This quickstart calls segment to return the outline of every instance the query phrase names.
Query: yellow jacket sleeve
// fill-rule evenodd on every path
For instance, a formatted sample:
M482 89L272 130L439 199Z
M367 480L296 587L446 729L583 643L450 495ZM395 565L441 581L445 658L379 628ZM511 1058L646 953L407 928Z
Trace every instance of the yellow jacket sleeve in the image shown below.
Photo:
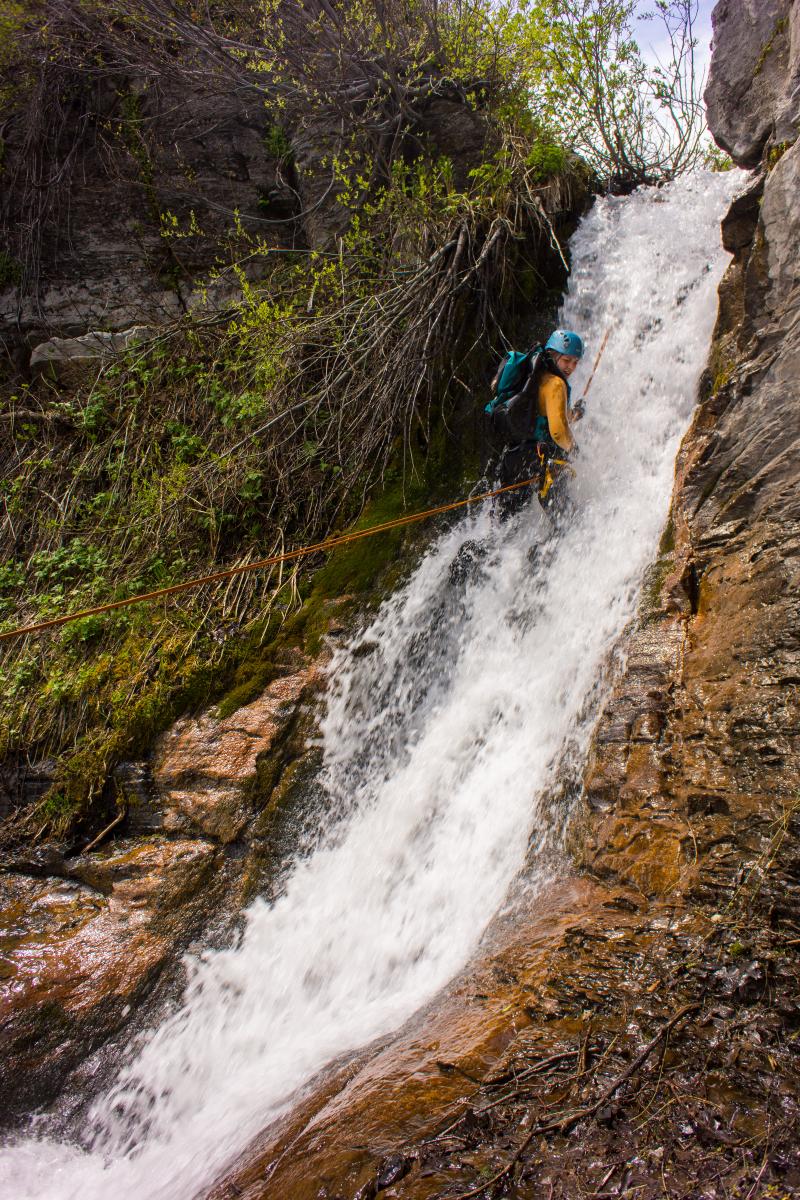
M547 417L550 434L553 439L562 449L569 451L574 448L575 442L570 429L567 411L567 388L563 380L556 376L548 374L542 380L539 392L539 406L541 414Z

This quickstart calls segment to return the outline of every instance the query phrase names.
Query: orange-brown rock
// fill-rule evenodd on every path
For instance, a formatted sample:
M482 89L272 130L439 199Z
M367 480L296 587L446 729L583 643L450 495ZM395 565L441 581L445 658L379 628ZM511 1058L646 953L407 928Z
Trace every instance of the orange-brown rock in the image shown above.
M241 834L252 812L247 795L247 785L255 775L258 757L268 753L293 717L298 700L315 678L318 668L308 667L275 681L254 701L222 720L215 718L213 711L180 719L158 740L153 753L153 777L163 810L163 828L171 832L199 833L224 843L232 842Z
M179 970L179 953L213 920L234 915L255 888L277 887L281 866L293 848L286 844L285 826L293 825L295 805L319 751L306 746L307 721L298 719L307 696L319 683L319 665L305 665L275 680L255 700L221 720L213 710L177 721L158 741L151 761L127 765L122 784L128 806L127 826L133 834L72 858L54 846L30 850L6 861L0 892L0 1028L4 1039L3 1084L6 1120L45 1102L62 1086L69 1071L123 1028L163 974L165 985Z
M220 898L220 850L208 841L156 837L115 843L112 848L69 862L70 878L40 878L18 873L5 874L0 905L0 1027L3 1033L6 1118L35 1104L78 1062L120 1028L177 948L200 930Z

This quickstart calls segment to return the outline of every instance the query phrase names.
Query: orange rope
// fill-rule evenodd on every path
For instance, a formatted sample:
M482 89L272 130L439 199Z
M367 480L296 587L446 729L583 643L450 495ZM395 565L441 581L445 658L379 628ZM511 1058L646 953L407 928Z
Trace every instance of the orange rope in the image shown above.
M579 402L580 406L586 400L597 369L606 347L611 331L611 326L606 331L599 350L595 359L591 373Z
M243 574L332 549L344 544L420 521L429 517L452 511L466 505L478 503L504 493L537 483L537 479L530 479L418 513L397 518L369 528L327 538L317 543L263 559L145 593L85 609L35 624L0 633L0 641L49 630L86 617L100 614L227 579L239 574Z

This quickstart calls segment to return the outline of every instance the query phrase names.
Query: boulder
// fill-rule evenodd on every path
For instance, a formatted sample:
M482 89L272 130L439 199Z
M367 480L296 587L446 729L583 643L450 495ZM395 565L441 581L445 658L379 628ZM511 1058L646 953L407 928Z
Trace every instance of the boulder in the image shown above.
M35 346L30 357L30 370L33 375L45 374L62 382L79 382L89 369L122 353L134 344L147 338L153 331L150 327L138 325L124 331L112 332L95 331L73 338L62 338L56 337Z
M162 826L171 833L200 834L225 844L237 840L253 813L249 786L255 778L259 757L277 749L281 738L294 718L297 703L315 675L315 668L309 667L275 680L257 699L220 721L212 711L178 720L158 741L153 752L152 777L160 805Z
M768 139L774 144L794 141L800 127L800 7L792 0L720 0L712 14L713 36L713 62L705 96L709 125L717 142L743 167L757 166Z
M93 1088L91 1055L124 1030L131 1019L149 1020L163 997L181 978L180 954L197 936L225 938L230 922L252 894L278 892L280 874L296 848L297 816L320 753L312 741L314 717L306 698L320 682L322 661L297 660L252 701L221 718L214 709L179 720L159 738L149 760L118 764L113 777L125 805L124 834L90 852L75 853L63 845L26 846L2 855L0 901L0 1024L5 1042L1 1082L5 1118L11 1122L50 1100L78 1067L90 1073L79 1087ZM29 768L0 776L9 804L51 782L52 764L42 764L38 773Z

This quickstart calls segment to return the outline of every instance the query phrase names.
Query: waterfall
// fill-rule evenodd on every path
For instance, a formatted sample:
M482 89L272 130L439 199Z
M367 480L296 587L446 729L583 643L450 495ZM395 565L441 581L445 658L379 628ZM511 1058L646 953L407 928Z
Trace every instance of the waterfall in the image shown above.
M572 490L577 510L558 538L535 503L502 525L485 506L440 534L408 581L330 666L327 712L323 722L325 811L315 841L299 856L277 901L252 903L238 944L193 959L180 1009L139 1041L111 1092L94 1103L84 1147L45 1138L20 1140L0 1152L3 1197L191 1200L270 1122L290 1107L302 1087L323 1065L396 1029L464 966L514 886L537 891L557 868L560 829L547 798L563 770L580 770L610 654L636 609L643 573L653 559L668 507L675 453L690 416L716 313L716 288L728 259L720 245L719 221L741 175L700 173L655 190L598 200L571 241L572 273L560 323L583 334L588 355L571 382L580 391L604 332L612 330L578 435L581 451ZM462 572L465 542L481 551Z

